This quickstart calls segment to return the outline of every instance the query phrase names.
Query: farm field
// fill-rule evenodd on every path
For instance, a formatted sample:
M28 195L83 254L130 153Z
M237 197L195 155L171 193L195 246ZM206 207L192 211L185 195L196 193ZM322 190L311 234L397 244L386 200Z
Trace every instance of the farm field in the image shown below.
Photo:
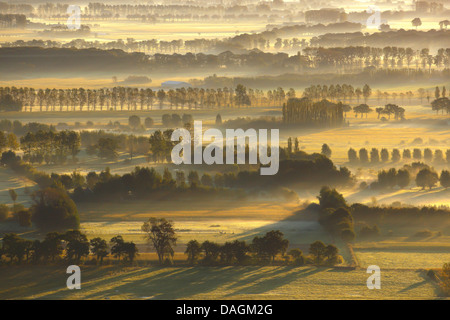
M34 267L0 268L0 299L163 299L254 299L258 300L269 299L320 299L434 299L438 298L436 286L424 278L423 272L411 270L382 269L381 290L368 290L366 284L367 276L365 269L347 270L328 268L271 266L265 267L180 267L166 268L144 267L122 269L111 266L97 268L88 266L82 267L82 290L69 290L65 287L66 275L63 267Z

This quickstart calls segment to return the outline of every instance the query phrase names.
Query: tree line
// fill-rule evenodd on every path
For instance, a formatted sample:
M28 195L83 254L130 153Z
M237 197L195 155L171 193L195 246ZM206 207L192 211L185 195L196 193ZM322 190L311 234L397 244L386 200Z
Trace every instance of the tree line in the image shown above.
M296 38L302 34L322 34L331 31L357 31L361 30L362 25L358 23L353 23L346 22L342 23L331 23L327 25L320 24L312 25L299 25L271 28L273 29L260 33L250 34L246 33L237 35L231 38L223 39L216 38L212 39L199 38L190 40L176 39L168 41L156 39L137 40L133 38L127 38L125 41L121 39L103 42L80 39L75 39L67 42L63 42L52 40L42 40L36 39L25 41L4 42L1 46L8 47L20 47L35 46L45 48L71 48L84 49L93 48L105 50L117 49L127 52L143 52L149 54L161 53L202 52L222 50L220 52L236 49L250 49L285 51L299 51L307 47L309 43L306 39L302 39ZM312 59L316 58L311 55Z
M449 48L450 42L447 40L450 30L436 30L434 29L426 31L408 30L401 29L399 30L390 30L382 32L367 33L359 32L335 33L329 33L312 38L310 42L310 47L326 47L330 48L337 47L357 46L378 47L381 42L386 46L401 48L412 48L414 50L420 50L419 58L414 61L415 68L419 68L421 64L424 69L442 61L442 60L437 61L435 56L432 56L427 48L423 48L423 43L427 43L429 47L442 48ZM446 55L445 65L448 66L448 49L444 49ZM393 55L395 63L398 59L397 54ZM408 59L405 49L403 59ZM373 59L368 54L366 59ZM375 54L374 63L378 60ZM387 59L388 62L392 60L392 56L391 59Z
M64 89L37 89L25 87L18 88L14 87L0 87L0 110L11 111L32 111L32 107L38 106L40 111L76 111L129 110L151 110L155 107L162 110L164 106L171 109L188 109L221 108L231 108L249 106L253 102L257 105L262 103L267 104L279 103L285 99L284 91L280 89L268 92L266 97L264 91L248 89L244 86L238 84L235 89L227 87L216 89L191 88L193 87L166 90L162 89L155 91L149 88L116 87L103 89L86 89L82 88ZM18 106L12 109L4 100L12 101Z
M294 55L282 52L265 52L257 50L235 53L229 50L220 50L218 54L206 53L190 53L180 54L156 53L150 56L140 52L127 53L121 50L84 49L66 48L13 47L0 47L0 54L3 62L0 68L1 72L13 72L21 74L27 74L31 71L19 62L25 61L33 66L33 71L38 73L46 71L51 73L78 72L91 73L95 70L107 71L111 74L118 73L139 74L143 72L152 73L168 73L184 71L197 71L201 70L211 73L221 72L224 68L229 71L258 71L265 74L310 72L317 75L325 71L335 73L337 66L331 65L326 68L321 64L316 64L314 58L300 52ZM429 76L436 72L444 72L449 70L447 49L443 49L442 54L436 56L425 53L414 61L417 65L416 68L404 66L392 68L373 65L367 58L365 65L361 66L355 62L355 67L339 68L340 74L351 75L357 72L369 71L372 73L376 71L395 72L400 71L410 78L414 78L417 73ZM57 63L53 60L43 60L43 55L55 57L56 61L66 55L70 55L72 64L68 65ZM352 60L351 56L346 60ZM91 60L86 60L89 56Z
M411 149L404 149L401 153L399 149L394 148L391 152L386 148L382 148L381 151L377 148L373 148L369 151L365 148L361 148L358 152L351 147L348 151L348 159L350 164L360 164L364 165L373 164L385 163L390 160L394 163L399 161L402 159L406 161L412 160L419 161L423 160L429 163L433 162L436 164L450 164L450 149L446 149L445 157L443 151L439 149L434 150L434 152L429 148L422 149L414 148L411 152Z
M409 186L412 181L414 181L418 187L422 187L422 189L428 188L431 190L439 182L441 186L447 189L450 187L450 172L447 170L442 170L440 175L433 169L424 164L416 163L411 166L404 166L404 168L397 171L395 168L380 171L377 176L377 180L370 185L371 189L391 189L397 186L401 188L405 188Z
M372 239L381 235L381 231L376 224L385 224L388 220L402 224L406 221L412 222L417 221L421 223L425 221L444 221L450 217L450 209L446 206L424 206L420 207L414 206L403 206L397 205L383 206L373 205L371 206L359 203L348 204L342 194L335 189L325 186L321 188L318 198L319 204L312 203L304 210L307 212L317 212L319 217L318 221L330 235L334 239L340 239L346 243L351 243L356 239L355 222L361 225L359 232L359 238L362 240ZM372 228L366 223L373 223Z
M296 98L290 98L285 105L284 103L282 108L283 118L283 122L287 124L313 125L317 126L330 127L342 126L344 123L344 107L342 103L333 103L327 100L323 100L319 102L313 102L310 98L305 97L300 99Z
M51 163L65 163L68 157L71 156L73 161L80 150L81 142L80 134L74 131L70 131L66 130L57 132L53 131L44 131L40 130L35 133L29 132L20 138L20 148L24 151L23 160L25 161L41 163L44 161L48 164Z
M13 233L5 234L2 239L2 247L0 250L0 264L3 256L10 260L4 263L12 264L15 263L19 264L23 263L42 264L67 262L78 264L92 255L94 262L102 265L105 257L110 256L128 263L132 264L138 253L138 247L132 242L127 242L119 235L112 238L108 245L107 241L99 237L88 240L86 235L78 230L69 230L64 233L52 232L47 233L43 240L31 240L25 239Z
M64 233L48 232L42 241L25 239L13 233L5 234L2 239L2 246L0 250L0 261L9 265L25 263L38 264L61 263L93 263L101 265L108 256L128 264L132 264L139 253L135 243L125 241L121 235L114 236L109 242L99 237L88 240L87 236L78 230L69 230ZM289 242L280 230L272 230L261 236L254 237L250 246L244 241L237 240L220 244L206 240L201 244L196 240L189 241L186 246L187 264L192 265L200 264L205 266L228 265L263 265L275 263L277 255L281 257L285 264L300 266L306 264L333 266L342 263L343 259L339 254L339 249L333 244L326 245L321 241L317 241L311 244L309 250L310 255L304 256L302 250L295 248L287 252ZM174 248L177 238L172 222L164 219L151 218L141 226L148 242L156 252L160 265L173 265ZM3 256L9 260L3 261Z
M255 264L262 265L269 264L274 264L277 256L281 256L285 264L290 265L300 266L308 264L331 266L342 263L343 259L339 254L339 250L335 245L331 244L326 245L321 241L316 241L309 246L309 255L304 255L303 251L297 248L286 251L289 245L289 241L283 238L283 233L278 230L273 230L268 232L263 236L256 236L249 245L244 241L237 240L220 244L206 240L200 244L197 240L192 240L187 243L185 254L188 255L188 262L191 266L196 264L209 266L224 265L246 265Z
M297 92L292 88L286 91L280 87L276 89L266 91L251 88L238 84L235 89L227 87L215 89L193 88L193 87L164 90L153 90L148 88L117 87L102 89L86 89L82 88L64 89L37 89L25 87L0 87L0 110L11 111L32 111L33 107L39 107L39 111L76 111L129 110L127 111L162 109L164 107L176 110L180 109L231 108L250 106L280 106L288 99L297 98ZM365 105L373 93L369 85L365 84L362 89L348 84L313 85L306 88L302 96L317 102L326 99L335 102L352 103L355 98L357 103L363 98ZM425 96L429 102L431 96L429 90L419 88L415 93L411 91L404 93L376 91L377 101L392 99L395 102L399 96L403 104L405 97L411 102L412 97L420 98L421 102ZM431 103L433 110L450 113L450 105L445 86L441 90L438 86L434 91L435 100ZM377 109L377 114L395 114L397 119L399 114L404 113L403 109L394 104L387 104L384 109ZM346 112L349 111L347 105Z

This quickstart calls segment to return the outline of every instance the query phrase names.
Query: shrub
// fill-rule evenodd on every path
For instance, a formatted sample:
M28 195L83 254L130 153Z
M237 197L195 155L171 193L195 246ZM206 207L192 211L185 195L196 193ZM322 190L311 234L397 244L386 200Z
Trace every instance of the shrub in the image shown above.
M30 227L31 225L31 212L28 210L19 210L16 215L19 225L23 227Z
M423 239L431 237L433 234L434 233L428 230L421 230L423 231L419 231L415 233L412 237L414 238Z
M30 209L32 210L32 220L39 229L45 230L76 229L79 227L79 218L76 205L65 192L59 189L51 188L45 188L47 189L40 190L35 193L34 198L35 202Z
M7 206L8 205L2 204L0 204L0 222L1 222L5 221L8 217L9 210Z

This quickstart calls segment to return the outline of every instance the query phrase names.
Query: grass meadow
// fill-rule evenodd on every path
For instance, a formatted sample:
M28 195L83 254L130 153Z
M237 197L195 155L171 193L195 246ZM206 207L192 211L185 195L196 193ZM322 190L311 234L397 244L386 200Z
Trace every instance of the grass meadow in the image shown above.
M364 269L350 270L331 268L273 266L261 267L186 267L158 268L154 267L122 268L107 266L99 268L88 266L81 268L82 276L81 290L68 290L65 285L67 276L63 267L35 267L2 268L0 278L0 299L169 299L371 299L433 299L437 297L438 291L434 284L424 278L423 272L412 270L399 270L391 269L381 272L381 290L369 290L366 285L367 275Z

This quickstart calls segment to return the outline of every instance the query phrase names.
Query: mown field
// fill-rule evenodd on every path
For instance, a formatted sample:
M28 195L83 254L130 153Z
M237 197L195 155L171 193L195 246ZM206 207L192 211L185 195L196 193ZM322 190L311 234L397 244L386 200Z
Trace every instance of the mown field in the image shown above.
M328 268L272 266L262 267L189 267L157 268L153 267L123 268L108 266L99 268L88 266L81 268L82 276L81 290L67 290L65 267L46 267L40 266L32 267L0 268L0 299L436 299L438 293L437 288L423 276L423 272L411 270L382 269L381 290L369 290L366 285L368 275L365 269L347 270Z

